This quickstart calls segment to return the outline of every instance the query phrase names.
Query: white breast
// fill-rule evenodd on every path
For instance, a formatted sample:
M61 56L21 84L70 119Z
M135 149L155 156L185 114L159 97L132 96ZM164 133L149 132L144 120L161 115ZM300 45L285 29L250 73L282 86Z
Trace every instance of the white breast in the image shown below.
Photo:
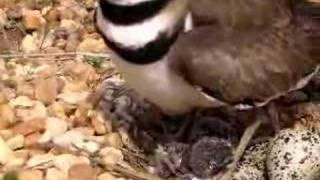
M118 59L114 61L115 63L123 74L128 84L140 94L151 102L157 105L165 112L169 114L177 114L187 112L191 110L195 107L208 107L217 106L217 102L210 98L204 95L199 91L191 85L187 83L184 79L176 74L170 70L168 66L168 62L166 58L151 64L145 65L134 65L122 60L118 58Z

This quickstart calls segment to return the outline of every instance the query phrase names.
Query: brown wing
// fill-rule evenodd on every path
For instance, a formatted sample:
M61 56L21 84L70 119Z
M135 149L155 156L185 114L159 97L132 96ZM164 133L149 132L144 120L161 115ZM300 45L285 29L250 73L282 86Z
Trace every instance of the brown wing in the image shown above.
M202 87L205 90L209 90L211 95L215 97L231 104L246 103L260 103L273 96L284 93L296 86L299 81L314 71L318 62L309 56L309 43L304 33L294 26L289 25L284 28L270 28L266 29L260 28L250 28L243 31L226 31L214 26L210 26L198 28L189 33L180 36L177 42L170 52L171 67L176 69L193 85Z
M218 24L222 27L229 28L229 27L238 29L241 28L246 28L252 26L271 24L275 22L275 20L282 16L286 16L285 7L287 6L283 5L289 0L189 0L189 8L192 13L195 26L199 26L211 24Z

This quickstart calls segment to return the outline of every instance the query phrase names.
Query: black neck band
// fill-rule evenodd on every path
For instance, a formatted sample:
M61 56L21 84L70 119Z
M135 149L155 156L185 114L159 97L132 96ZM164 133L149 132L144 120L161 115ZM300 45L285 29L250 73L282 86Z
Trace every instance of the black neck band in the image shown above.
M127 25L136 23L144 21L144 20L154 16L156 14L164 7L165 7L170 0L158 0L142 2L136 5L132 6L119 5L113 4L109 2L106 0L100 0L99 2L102 13L104 17L110 21L115 24L122 25Z

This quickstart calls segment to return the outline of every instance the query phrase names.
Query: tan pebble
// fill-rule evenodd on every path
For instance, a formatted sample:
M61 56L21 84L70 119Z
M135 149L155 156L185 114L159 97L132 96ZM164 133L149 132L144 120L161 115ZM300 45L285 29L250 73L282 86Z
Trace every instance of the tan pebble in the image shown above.
M54 138L55 137L61 135L67 131L68 127L68 125L66 121L58 118L51 117L46 119L46 125L45 129L46 129L44 133L40 139L39 138L39 143L44 143L48 142Z
M12 131L17 134L27 135L30 134L41 131L45 129L45 121L42 119L34 119L29 121L20 123L16 125L12 128Z
M48 108L48 113L53 116L64 119L66 116L65 108L63 104L63 103L55 101L55 102L52 103Z
M0 92L0 104L3 104L8 103L8 99L6 95L4 94L6 93Z
M69 34L77 32L81 27L81 23L80 25L78 22L71 20L63 18L60 22L60 27L66 29ZM64 13L60 15L64 16L62 15L65 13L71 12L67 10L59 12L62 13Z
M75 145L73 144L82 143L80 142L84 141L84 136L81 132L73 130L70 130L63 134L55 137L53 139L53 143L59 146L67 148L71 148Z
M27 147L32 147L39 144L39 139L40 139L42 135L40 132L36 132L31 134L30 134L25 137L24 146Z
M13 156L13 151L9 148L5 141L0 137L0 164L4 165L5 164L9 161L10 161L11 157L12 159L14 155Z
M67 173L69 171L70 167L76 164L88 164L91 162L85 157L78 157L74 155L70 154L63 154L56 156L53 161L53 166L57 168L65 173Z
M0 138L1 136L4 140L8 140L8 139L13 137L15 135L13 131L9 129L2 129L4 130L0 130Z
M34 30L39 29L44 25L45 21L41 15L41 12L37 10L25 10L23 13L22 22L24 26L27 30Z
M84 141L79 143L73 144L78 148L84 150L87 152L92 153L96 153L100 148L100 144L96 142L90 141Z
M32 98L34 98L34 86L29 83L21 83L23 84L19 84L17 89L17 93L22 96L26 96Z
M79 45L77 49L78 51L91 52L95 52L97 53L104 52L104 51L106 47L105 43L104 43L103 39L99 39L87 38L88 39L84 39Z
M44 79L40 79L36 80L35 87L35 95L36 99L42 102L47 105L48 105L55 101L56 97L58 93L58 82L56 78L54 77L50 77L52 78Z
M123 155L121 151L112 147L106 147L102 149L101 149L99 153L103 158L103 160L102 158L104 164L109 165L114 165L122 161L123 161Z
M65 92L67 93L62 93L57 96L58 98L67 103L72 105L76 105L80 104L80 103L85 101L89 95L89 92Z
M52 163L54 159L54 155L52 154L39 154L41 155L37 155L33 156L27 161L26 166L30 168L37 167L42 167L46 168L47 167L51 167L52 165Z
M96 180L96 170L89 165L87 164L75 164L70 168L68 172L70 180Z
M123 145L123 143L121 137L118 133L109 133L111 134L107 134L105 137L105 143L109 146L111 146L115 148L120 149Z
M45 119L47 116L47 110L43 103L42 103L38 101L34 101L34 106L30 108L17 108L15 109L17 118L18 118L23 121L30 121L32 119Z
M105 121L101 121L104 120L97 117L98 116L100 115L96 115L92 118L91 119L91 123L94 128L95 131L97 135L102 135L107 133L107 128L104 122Z
M23 38L23 39L21 43L21 48L23 52L28 53L34 53L39 51L39 41L36 36L34 36L29 34L27 35Z
M99 175L97 180L117 180L119 179L115 177L111 174L107 172Z
M19 172L18 177L19 180L43 180L44 176L44 173L40 170L23 170Z
M85 136L93 136L95 131L94 130L93 128L89 127L76 127L78 128L73 128L73 130L78 131Z
M68 180L68 175L65 173L55 168L51 168L47 169L46 173L45 180Z
M23 147L24 147L24 141L25 139L23 135L19 134L20 135L17 135L7 140L7 142L6 142L9 148L11 148L13 150L19 149Z
M0 129L4 129L8 127L9 125L13 124L16 120L16 118L15 113L13 108L7 104L4 104L0 105Z
M13 107L19 106L24 107L29 107L29 108L33 106L34 104L34 103L29 97L25 96L18 96L17 98L10 100L10 105Z

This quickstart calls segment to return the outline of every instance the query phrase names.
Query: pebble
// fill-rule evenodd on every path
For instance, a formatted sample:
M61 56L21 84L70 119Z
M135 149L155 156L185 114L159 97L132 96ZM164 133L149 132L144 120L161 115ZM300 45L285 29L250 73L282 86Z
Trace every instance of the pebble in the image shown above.
M24 147L24 145L25 139L23 135L19 134L20 135L17 135L7 140L7 142L6 142L9 148L13 149L11 150L16 150Z
M308 130L302 129L287 129L281 131L274 139L272 145L267 161L268 172L270 180L281 180L285 179L306 180L315 180L319 179L319 175L320 169L320 134Z
M39 132L45 129L45 121L42 119L35 119L28 121L19 123L15 125L12 129L13 132L17 134L26 135L33 134L31 133Z
M71 167L70 168L68 172L69 178L69 180L96 180L97 173L95 169L93 168L88 164L76 164Z
M76 164L88 164L91 162L87 158L82 156L78 157L72 154L62 154L53 158L53 166L65 173L69 173L68 172L70 168L71 167Z
M18 177L19 180L43 180L44 176L44 173L42 171L38 170L21 170L23 171L19 172Z
M52 163L54 159L55 158L53 154L51 154L47 153L49 154L45 154L35 155L33 156L27 161L26 166L30 168L34 168L35 167L40 168L44 168L51 167L52 165Z
M122 161L123 161L124 157L121 151L115 148L111 147L106 147L102 149L101 149L99 153L100 156L102 156L102 162L106 165L114 165Z
M45 132L39 140L39 143L44 143L48 142L53 139L53 138L58 136L61 135L67 131L68 127L68 126L67 122L63 120L58 118L50 117L51 118L47 118L46 123L46 130Z
M105 172L107 173L103 173L98 176L97 180L117 180L119 179L115 177L109 173Z
M5 164L13 157L13 152L3 139L0 136L0 164L4 165Z
M45 178L43 179L48 180L68 180L68 175L65 173L61 171L56 168L51 168L47 169Z
M123 144L121 137L119 134L120 133L109 133L111 134L107 134L105 137L105 144L112 147L119 149L122 148Z

